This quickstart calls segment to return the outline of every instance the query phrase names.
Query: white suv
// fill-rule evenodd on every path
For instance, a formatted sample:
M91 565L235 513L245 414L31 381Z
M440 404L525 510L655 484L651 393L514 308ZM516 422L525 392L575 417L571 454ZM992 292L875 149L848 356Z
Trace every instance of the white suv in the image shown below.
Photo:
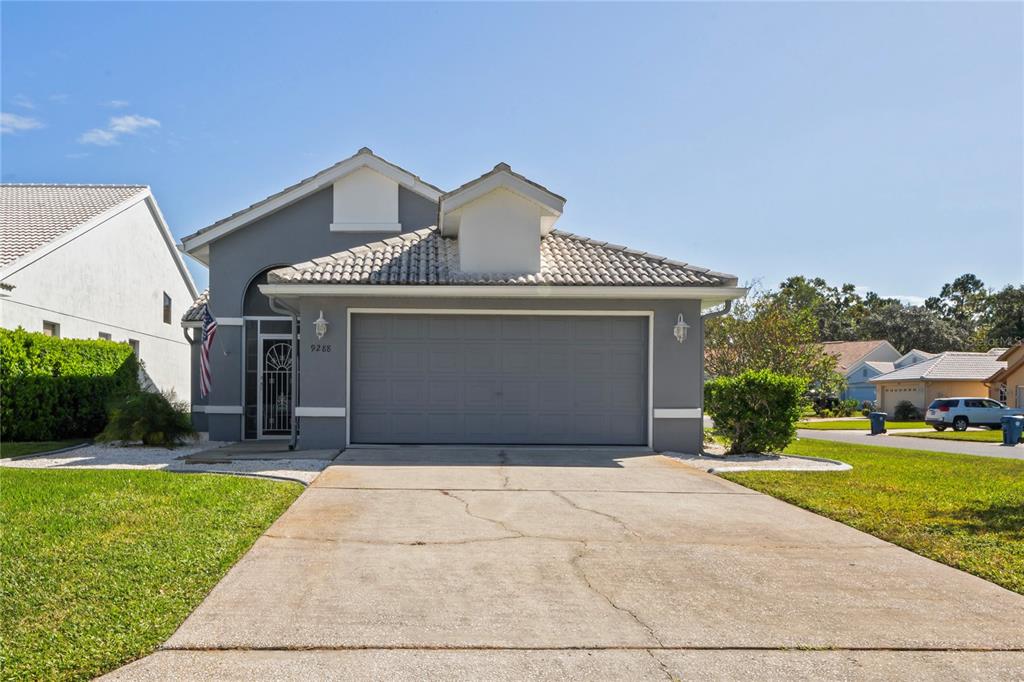
M951 426L954 431L964 431L970 426L983 426L995 429L1001 428L1001 417L1013 415L1024 415L1024 410L1009 408L1001 402L985 398L966 397L962 398L943 398L934 400L929 406L924 421L940 432Z

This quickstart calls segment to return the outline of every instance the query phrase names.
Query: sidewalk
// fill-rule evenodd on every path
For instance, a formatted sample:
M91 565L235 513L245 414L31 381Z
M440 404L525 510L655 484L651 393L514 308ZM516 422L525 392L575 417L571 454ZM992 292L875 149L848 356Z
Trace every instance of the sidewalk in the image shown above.
M798 429L797 434L800 438L886 447L974 455L978 456L1017 459L1024 459L1024 445L1009 447L994 443L963 441L951 441L932 439L902 437L890 435L872 436L862 432L832 431Z

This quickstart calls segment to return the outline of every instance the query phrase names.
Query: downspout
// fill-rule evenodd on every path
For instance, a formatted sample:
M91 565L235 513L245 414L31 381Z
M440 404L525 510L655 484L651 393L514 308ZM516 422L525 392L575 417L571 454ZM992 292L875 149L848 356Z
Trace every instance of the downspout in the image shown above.
M291 390L292 394L291 407L289 450L295 451L297 443L297 426L296 407L299 397L298 387L299 365L298 325L299 311L273 297L267 296L270 308L276 312L290 316L292 320L292 340L293 364L291 380Z
M706 378L704 366L705 362L705 327L707 320L726 315L730 312L733 304L733 300L727 300L722 307L708 312L701 315L701 374L701 384L702 388ZM702 421L701 426L702 432L704 424L704 399L703 390L701 390L700 400L701 418ZM701 448L703 452L703 444Z

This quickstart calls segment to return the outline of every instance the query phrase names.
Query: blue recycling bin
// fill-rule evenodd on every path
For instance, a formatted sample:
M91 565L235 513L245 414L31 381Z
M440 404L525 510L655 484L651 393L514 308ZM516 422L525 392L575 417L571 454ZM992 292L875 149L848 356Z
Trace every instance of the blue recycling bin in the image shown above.
M885 421L887 417L887 413L881 412L871 412L869 415L871 430L871 435L878 435L886 433Z
M1024 430L1024 416L1005 416L1001 418L1001 422L1003 437L1003 445L1008 446L1016 446L1021 439L1022 433Z

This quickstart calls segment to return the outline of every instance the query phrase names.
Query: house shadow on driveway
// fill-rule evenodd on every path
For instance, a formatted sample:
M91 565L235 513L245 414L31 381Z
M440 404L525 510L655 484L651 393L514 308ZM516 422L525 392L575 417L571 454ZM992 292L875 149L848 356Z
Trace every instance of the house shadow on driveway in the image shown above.
M440 466L493 467L570 467L593 468L623 468L625 460L651 456L656 453L643 446L526 446L408 445L394 446L353 446L343 451L334 461L334 465L385 467L436 467Z

